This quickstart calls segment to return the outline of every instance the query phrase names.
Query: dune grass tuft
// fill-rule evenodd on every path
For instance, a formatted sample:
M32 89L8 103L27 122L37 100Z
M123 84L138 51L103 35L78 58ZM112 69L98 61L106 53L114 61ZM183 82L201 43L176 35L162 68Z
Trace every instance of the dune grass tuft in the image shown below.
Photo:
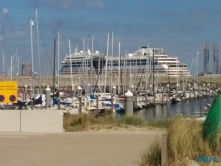
M81 114L79 115L68 115L64 117L64 123L63 125L65 130L70 132L71 131L81 131L89 129L105 129L109 128L110 129L116 127L120 127L127 128L131 126L137 127L142 128L140 127L146 128L150 127L159 128L168 128L171 123L173 120L169 119L165 119L155 120L152 122L148 122L143 118L137 115L131 116L123 116L119 119L116 119L113 115L109 115L99 116L91 114Z
M171 124L171 125L168 130L168 150L169 158L172 162L176 162L178 160L182 160L186 158L195 159L200 156L211 156L212 152L209 146L208 142L203 139L202 130L203 126L203 122L194 120L178 119Z
M117 122L118 126L123 125L128 125L140 127L145 126L147 126L147 122L142 118L138 116L123 116L123 117L117 120Z
M220 134L216 134L216 144L211 147L208 141L203 138L203 122L195 120L178 118L173 121L172 122L169 127L168 130L167 146L168 148L168 159L169 165L183 165L187 159L194 161L197 161L197 158L201 156L216 156L218 160L219 163L220 159L221 147L220 138ZM159 164L154 164L150 162L155 161L160 155L160 153L157 153L160 142L155 142L150 146L153 147L158 147L156 148L150 148L146 151L145 151L141 157L141 161L139 165L140 166L153 165L157 165Z
M140 161L139 166L160 166L161 162L161 148L160 141L156 140L153 144L151 144L149 148L145 151L143 153L141 157L141 163Z
M63 125L67 132L68 131L79 131L86 130L89 125L91 124L91 120L89 116L86 114L81 114L79 115L70 115L65 117L64 119L64 123Z
M168 118L166 119L156 119L150 122L148 122L148 126L160 128L169 128L169 127L171 124L175 119L176 118Z

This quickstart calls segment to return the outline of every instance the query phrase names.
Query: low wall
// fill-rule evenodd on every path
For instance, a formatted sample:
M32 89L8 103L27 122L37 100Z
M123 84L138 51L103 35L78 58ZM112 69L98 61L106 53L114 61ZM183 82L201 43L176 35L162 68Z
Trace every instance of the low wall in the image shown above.
M21 130L20 125L20 114L21 112L17 110L1 110L0 113L0 131L9 132L19 132Z
M59 110L1 110L0 113L0 131L4 131L4 132L8 131L21 132L45 132L49 133L53 132L55 133L59 132L63 132L63 112Z

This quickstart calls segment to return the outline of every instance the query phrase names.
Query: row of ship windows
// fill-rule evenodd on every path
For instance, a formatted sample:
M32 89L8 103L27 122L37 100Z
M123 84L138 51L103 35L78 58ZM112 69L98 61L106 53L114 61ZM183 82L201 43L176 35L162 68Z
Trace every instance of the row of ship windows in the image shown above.
M174 73L170 73L169 74L170 76L175 75L186 75L190 74L187 72L183 73L179 73L175 72ZM157 72L153 75L163 75L167 76L168 74L168 73L162 72ZM60 74L70 74L70 72L66 71L62 71L64 72L60 72ZM79 74L79 72L72 72L72 74ZM138 74L146 75L146 73L135 73ZM116 72L112 74L118 75L118 73ZM129 71L127 74L126 72L126 75L130 75ZM125 73L120 73L123 75L125 75ZM91 74L89 73L88 73L89 75ZM133 75L133 74L134 73L130 74ZM83 74L82 72L81 74Z
M153 64L152 61L148 63L146 63L146 61L129 62L123 62L123 60L120 64L122 65L120 66L128 66L132 65L130 66L143 65L151 65ZM83 62L85 63L80 62L76 62L72 64L72 67L78 67L87 66L91 66L91 62ZM184 64L175 64L171 62L166 62L168 63L160 63L162 64L169 65L169 67L186 67L186 65ZM114 63L108 62L108 66L118 66L119 63L117 62L112 62ZM159 64L158 61L155 61L154 63L155 65ZM67 63L65 64L63 65L69 67L69 63ZM105 64L105 62L101 62L101 63ZM99 62L97 63L95 64L99 64ZM111 65L112 64L114 65Z
M174 62L178 60L175 58L171 58L165 57L167 58L158 57L160 58L155 58L155 60L159 60L158 59L162 61L173 61ZM86 61L90 62L92 60L90 59L76 58L71 58L72 61L76 61L80 60L81 62L83 61L87 62ZM146 59L128 59L125 61L129 62L133 62L137 61L146 62ZM118 58L114 58L116 59L112 60L115 64L116 63L120 60ZM66 58L67 61L70 61L70 58ZM150 61L152 61L152 59L147 59ZM124 61L124 59L121 59L121 61ZM96 60L99 61L99 60L100 59ZM111 61L110 59L109 61Z
M146 59L142 60L136 59L138 60L128 60L124 61L126 60L121 60L120 63L122 64L124 63L131 64L129 63L133 64L140 63L145 63L146 65L146 60L144 60ZM88 64L86 63L90 64L91 62L90 60L81 61L83 60L79 61L72 61L72 63L79 64L83 63ZM112 64L118 64L119 62L118 60L113 60L115 61L108 61L108 64L114 63ZM171 62L174 60L167 60L167 62ZM99 61L95 61L94 61L92 62L98 63L100 62ZM150 61L149 59L148 63L152 63L151 59ZM66 63L70 63L70 61L66 61ZM159 61L157 60L156 58L155 63ZM101 62L105 62L104 63L107 61L103 60L105 61L100 61Z
M128 63L127 63L124 65L124 63L121 63L121 66L133 66L141 65L145 66L146 65L146 61L144 64L144 62L142 63L136 62L138 63L130 63L132 64ZM86 64L72 64L72 67L86 67L86 66L90 67L91 66L89 62L88 64L84 63ZM118 66L118 64L113 63L113 65L109 64L106 66ZM66 68L71 66L67 64L62 67ZM156 66L158 63L155 63ZM150 63L149 65L151 65Z
M160 73L160 72L169 74L178 73L185 73L188 71L186 70L177 70L171 71L171 69L168 73L165 69L159 68L158 68L156 72L156 73ZM127 73L132 72L132 73L135 72L146 72L146 70L144 69L135 69L131 71L130 69L124 69L120 71L125 72L129 72ZM85 71L85 69L84 71L81 67L81 69L73 69L72 72ZM69 72L70 74L70 69L62 69L62 72ZM116 69L112 69L112 72L117 72L120 70ZM100 71L105 71L105 69L104 69ZM109 73L111 70L108 70ZM96 71L98 71L97 69Z
M91 67L91 65L90 64L86 65L88 64L72 64L72 68L87 67ZM185 68L187 66L183 65L179 65L181 66L172 65L174 66L170 66L169 69L172 70L177 70L177 67L181 68ZM123 64L120 66L128 67L133 66L131 67L139 65L144 67L147 65L145 64L141 64L137 63L137 65L133 64L134 65L130 64L132 65L123 65ZM70 68L70 65L67 64L62 67L64 68ZM118 64L113 64L113 67L118 67ZM156 66L157 65L159 64L155 64L155 68ZM108 66L111 66L109 63Z

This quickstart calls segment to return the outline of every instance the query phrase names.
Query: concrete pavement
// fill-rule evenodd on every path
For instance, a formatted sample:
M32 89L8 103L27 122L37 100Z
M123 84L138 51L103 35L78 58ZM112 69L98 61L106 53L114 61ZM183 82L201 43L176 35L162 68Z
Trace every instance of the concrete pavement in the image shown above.
M53 134L10 133L0 133L0 165L3 166L135 166L139 160L142 153L150 144L152 142L158 138L161 139L162 132L136 131L101 131L95 132L88 132L57 133Z

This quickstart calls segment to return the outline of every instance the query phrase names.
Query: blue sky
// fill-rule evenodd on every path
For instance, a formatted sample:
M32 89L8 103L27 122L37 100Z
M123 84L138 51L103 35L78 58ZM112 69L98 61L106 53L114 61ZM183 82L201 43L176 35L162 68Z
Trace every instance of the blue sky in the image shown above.
M114 49L116 53L118 49L118 42L122 42L121 52L135 52L141 46L146 46L148 42L150 47L162 47L166 49L168 54L179 58L182 62L186 63L190 66L191 62L197 51L199 52L199 71L203 71L203 50L205 41L209 43L210 51L210 71L212 71L212 46L215 41L220 45L221 35L221 0L184 0L92 0L0 0L0 7L0 62L2 62L2 49L5 53L7 67L10 63L10 56L14 54L16 49L20 58L20 63L31 63L29 18L35 18L34 6L38 5L38 18L42 36L40 34L40 42L42 73L45 73L45 67L49 57L52 62L53 52L53 41L59 32L61 37L61 56L63 59L68 51L68 39L70 39L72 50L76 47L82 50L82 36L94 35L94 49L104 53L106 49L107 36L108 32L114 31ZM35 58L34 61L38 62L36 42L37 40L36 33L36 23L33 27L34 53ZM38 63L34 63L34 68L38 73ZM194 71L194 66L192 66L192 74ZM2 66L0 72L2 73Z

